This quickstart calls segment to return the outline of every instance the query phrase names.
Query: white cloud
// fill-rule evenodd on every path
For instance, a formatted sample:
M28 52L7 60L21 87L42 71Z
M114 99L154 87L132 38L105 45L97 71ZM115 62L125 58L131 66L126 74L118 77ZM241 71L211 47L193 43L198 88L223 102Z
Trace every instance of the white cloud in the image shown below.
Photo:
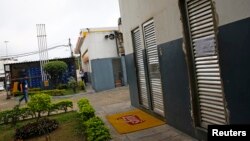
M75 46L77 38L79 34L80 29L90 27L96 27L117 26L117 21L120 15L119 10L118 0L0 0L0 20L1 18L0 27L0 56L5 55L5 45L4 41L7 40L9 41L8 46L8 50L9 54L15 54L32 51L38 50L36 32L36 24L46 24L46 28L47 38L48 47L55 45L68 43L68 38L71 38L73 47ZM51 58L63 55L69 56L70 54L69 49L62 48L58 48L58 49L49 53ZM33 57L31 55L28 59Z

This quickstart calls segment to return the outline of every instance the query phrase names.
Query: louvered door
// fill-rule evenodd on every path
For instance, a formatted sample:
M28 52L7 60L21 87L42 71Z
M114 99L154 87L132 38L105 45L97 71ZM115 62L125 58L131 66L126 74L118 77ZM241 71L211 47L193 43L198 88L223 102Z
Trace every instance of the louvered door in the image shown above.
M189 0L186 4L187 14L190 34L192 54L194 65L195 80L196 82L199 109L200 125L205 128L207 128L207 125L216 124L227 124L225 106L223 90L220 71L219 61L217 49L216 30L215 26L212 1L210 0Z
M144 39L147 57L147 62L149 77L150 90L152 101L152 105L153 111L163 116L164 116L163 96L162 91L162 86L160 74L159 65L158 53L156 41L155 30L153 19L149 21L142 25L144 26L143 27Z
M135 56L137 72L138 84L140 104L146 108L150 107L149 106L148 101L148 92L146 82L145 68L144 64L143 55L143 50L141 41L141 37L139 28L138 28L133 31L132 32L134 47Z

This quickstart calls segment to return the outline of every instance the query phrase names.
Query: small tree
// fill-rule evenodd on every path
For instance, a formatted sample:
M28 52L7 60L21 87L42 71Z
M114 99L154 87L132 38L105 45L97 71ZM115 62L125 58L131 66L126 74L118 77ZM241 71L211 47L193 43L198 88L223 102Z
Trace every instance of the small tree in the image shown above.
M34 112L37 112L38 114L38 120L41 116L41 113L49 110L51 103L51 97L49 95L40 93L41 94L36 94L32 96L31 97L30 101L28 103L29 108Z
M73 92L76 93L76 89L78 85L77 82L74 77L71 77L67 80L69 80L68 83L69 87L72 88Z
M68 67L66 63L62 61L53 61L46 63L44 66L44 68L45 72L49 74L50 76L50 78L53 84L55 84L56 87L58 83L61 78L63 73L67 70L67 66Z
M81 90L85 90L86 88L85 89L85 85L84 81L79 81L78 84L78 88Z

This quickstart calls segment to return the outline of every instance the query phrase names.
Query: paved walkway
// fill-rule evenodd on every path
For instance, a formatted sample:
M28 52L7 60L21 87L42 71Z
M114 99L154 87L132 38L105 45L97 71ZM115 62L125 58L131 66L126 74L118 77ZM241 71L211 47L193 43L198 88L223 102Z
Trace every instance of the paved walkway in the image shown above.
M134 109L135 108L131 106L128 87L121 87L115 89L97 93L84 95L82 96L88 98L93 106L96 110L96 114L101 117L109 128L112 135L114 141L194 141L196 140L187 135L181 132L166 124L161 126L156 127L135 132L126 134L122 134L122 135L116 132L116 131L111 124L107 121L106 116L112 114L126 111ZM79 97L74 97L73 100L78 100Z
M95 109L96 110L96 114L101 117L109 128L113 138L112 140L115 141L194 141L196 140L187 135L166 124L161 126L151 128L131 133L125 134L119 134L106 119L106 115L127 111L135 108L133 107L132 107L130 103L129 92L128 87L122 87L118 88L106 91L95 93L89 88L86 94L79 94L72 96L56 98L57 99L69 99L73 101L74 103L74 107L76 110L77 106L77 102L80 98L85 97L88 99ZM16 99L6 100L6 95L0 94L0 111L4 109L10 109L15 105L17 104L18 100Z

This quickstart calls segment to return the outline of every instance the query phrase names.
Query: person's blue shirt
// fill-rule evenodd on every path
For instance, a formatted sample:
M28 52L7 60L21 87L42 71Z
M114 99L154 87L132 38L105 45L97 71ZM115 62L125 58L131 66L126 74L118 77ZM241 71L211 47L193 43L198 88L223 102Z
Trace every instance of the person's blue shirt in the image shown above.
M23 92L27 92L28 88L28 84L27 80L23 80L22 83L22 88Z

